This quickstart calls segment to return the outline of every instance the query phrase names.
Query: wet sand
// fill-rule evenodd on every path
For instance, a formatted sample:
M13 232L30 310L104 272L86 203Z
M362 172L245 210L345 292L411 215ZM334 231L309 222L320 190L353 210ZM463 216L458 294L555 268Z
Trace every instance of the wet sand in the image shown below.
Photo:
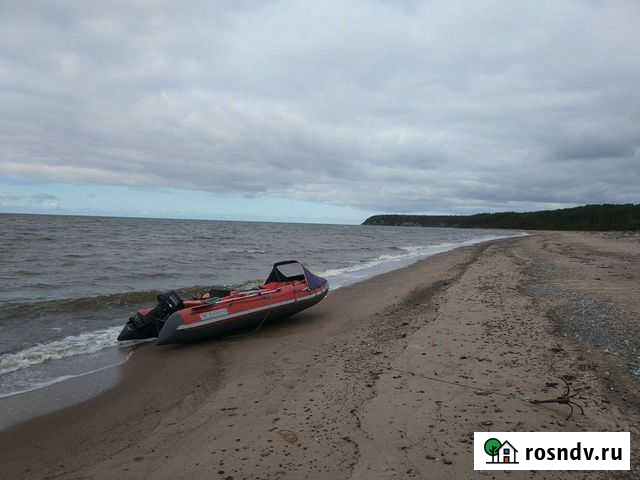
M539 233L534 236L465 247L333 292L321 304L291 319L267 325L258 332L185 347L145 345L123 369L123 380L114 388L79 405L23 423L0 433L1 474L9 478L115 478L220 479L331 478L490 478L497 473L472 472L472 432L522 430L579 431L616 430L632 432L632 473L619 472L618 477L637 478L635 438L640 424L640 389L635 375L640 324L640 237L610 234ZM529 400L554 398L562 392L563 378L570 383L586 413L569 418L567 405L533 404ZM512 472L514 478L612 478L609 472Z

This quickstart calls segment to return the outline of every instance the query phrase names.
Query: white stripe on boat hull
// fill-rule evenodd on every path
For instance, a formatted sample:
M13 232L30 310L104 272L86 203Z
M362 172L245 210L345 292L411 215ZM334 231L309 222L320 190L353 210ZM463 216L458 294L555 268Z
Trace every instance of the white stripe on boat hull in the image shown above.
M269 310L283 306L311 299L324 294L329 290L326 288L317 293L294 299L267 305L263 307L257 308L223 316L189 324L183 324L177 327L176 330L186 330L205 326L239 317L248 315L262 311Z

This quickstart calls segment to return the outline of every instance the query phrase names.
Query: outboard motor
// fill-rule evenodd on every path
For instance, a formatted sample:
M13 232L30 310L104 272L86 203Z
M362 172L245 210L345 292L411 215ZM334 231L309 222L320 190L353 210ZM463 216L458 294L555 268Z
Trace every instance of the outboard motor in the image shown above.
M170 315L184 307L183 301L175 291L171 291L157 296L158 304L154 308L146 312L140 310L128 320L118 337L118 341L150 338L157 337L165 322Z

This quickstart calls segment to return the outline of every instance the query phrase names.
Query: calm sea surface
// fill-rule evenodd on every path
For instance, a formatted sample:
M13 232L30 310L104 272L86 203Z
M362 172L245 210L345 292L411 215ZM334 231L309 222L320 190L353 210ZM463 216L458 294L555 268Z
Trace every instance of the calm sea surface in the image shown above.
M407 265L427 256L470 243L517 234L509 231L266 223L24 215L0 214L0 303L2 310L0 321L0 398L31 390L106 367L125 358L130 346L118 346L116 340L119 330L130 314L140 307L153 304L157 293L169 289L180 289L186 295L215 286L249 286L263 281L272 263L285 259L298 259L313 271L328 278L333 289L383 272Z

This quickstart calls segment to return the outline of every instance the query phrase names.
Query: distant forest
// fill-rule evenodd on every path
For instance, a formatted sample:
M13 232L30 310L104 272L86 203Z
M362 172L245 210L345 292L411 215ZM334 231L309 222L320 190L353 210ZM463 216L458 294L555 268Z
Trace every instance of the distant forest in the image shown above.
M640 204L604 204L602 205L589 205L571 208L530 212L516 212L484 213L464 216L448 215L375 215L365 220L364 225L413 226L436 227L483 228L526 229L547 230L577 230L598 231L621 230L640 230Z

